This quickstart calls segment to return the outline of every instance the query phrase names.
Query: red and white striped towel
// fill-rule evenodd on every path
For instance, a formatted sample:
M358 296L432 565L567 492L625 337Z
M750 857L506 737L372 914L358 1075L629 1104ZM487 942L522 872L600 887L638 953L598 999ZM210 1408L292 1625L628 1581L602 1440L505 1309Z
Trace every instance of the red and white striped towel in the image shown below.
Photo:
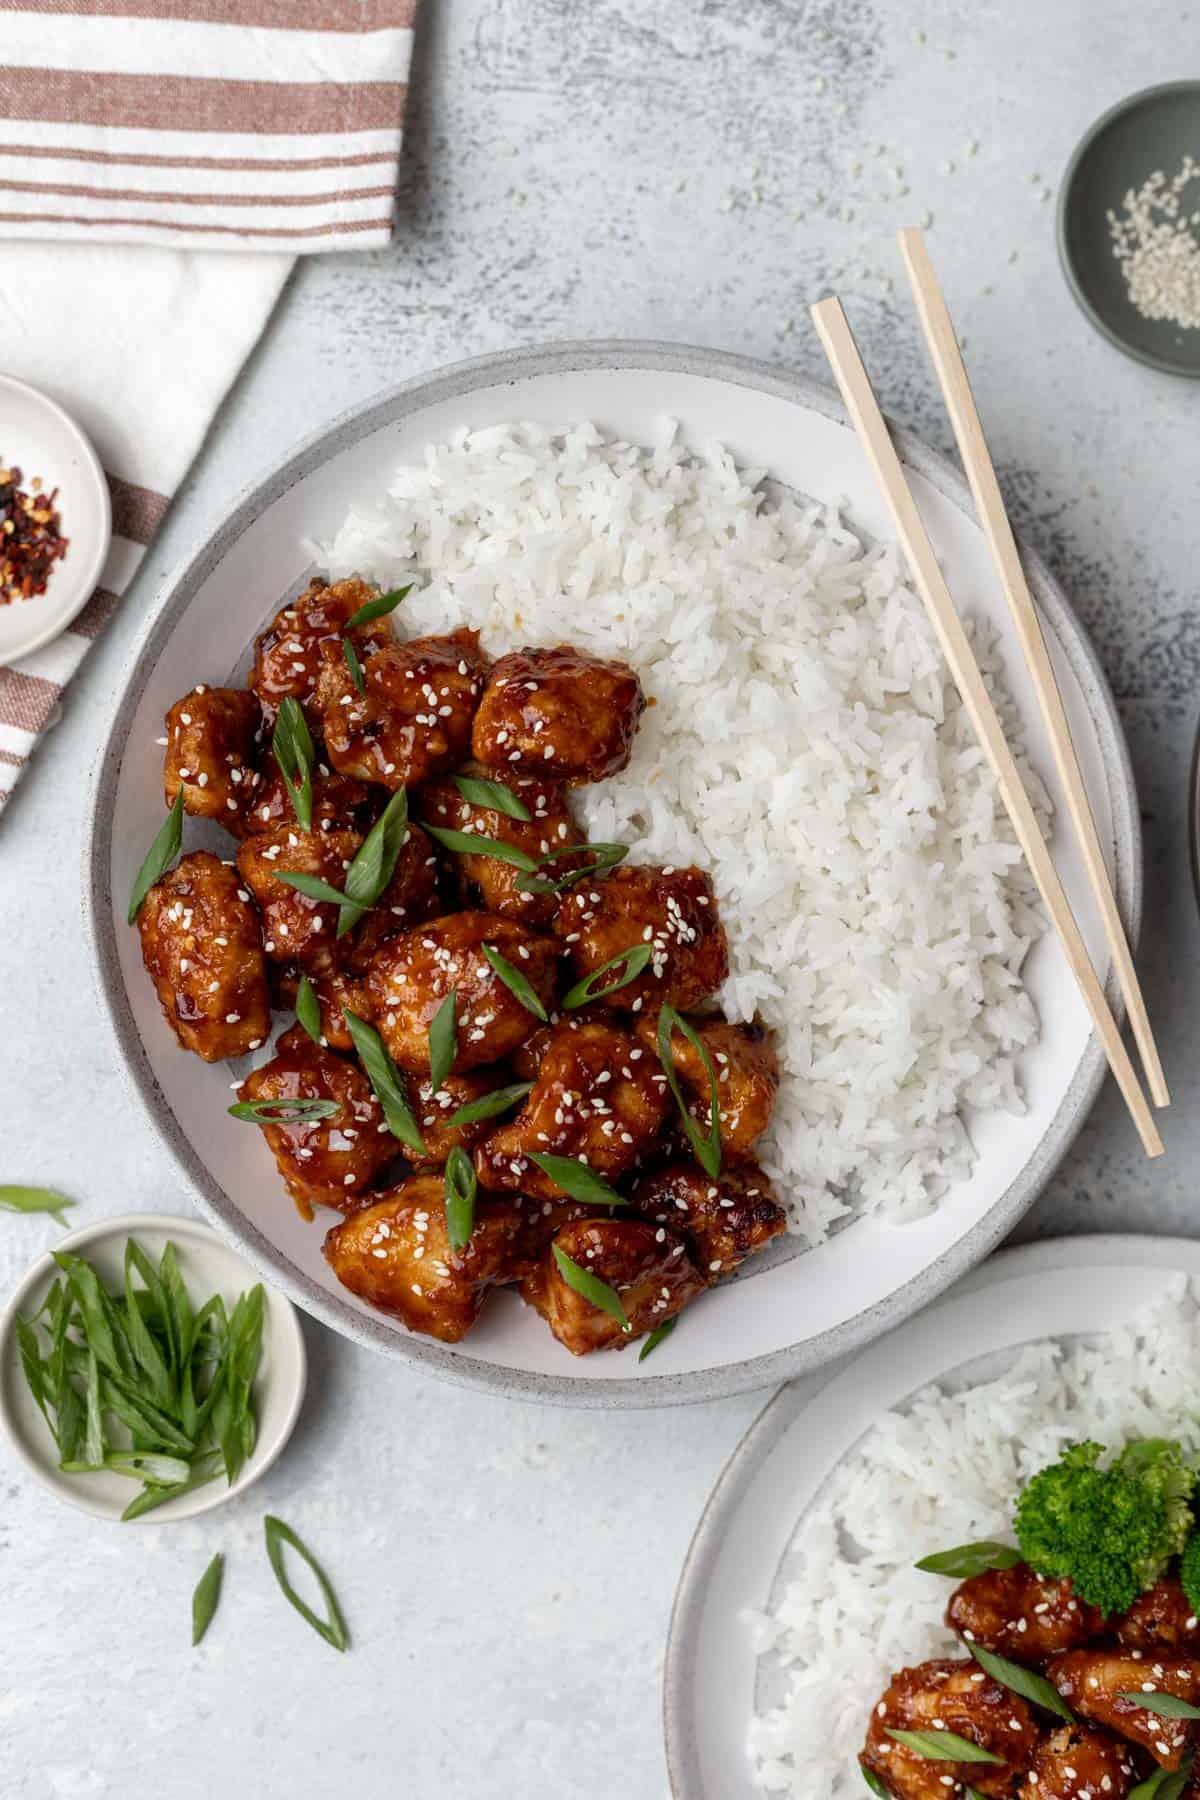
M24 0L0 0L0 229L1 369L45 389L78 419L99 452L113 495L114 544L96 595L72 628L44 649L0 672L0 808L12 791L40 736L58 716L61 692L125 590L226 392L267 321L296 254L382 245L390 236L415 0ZM13 455L0 418L0 457Z
M109 239L195 248L246 247L299 253L383 244L390 234L416 0L0 0L0 236Z

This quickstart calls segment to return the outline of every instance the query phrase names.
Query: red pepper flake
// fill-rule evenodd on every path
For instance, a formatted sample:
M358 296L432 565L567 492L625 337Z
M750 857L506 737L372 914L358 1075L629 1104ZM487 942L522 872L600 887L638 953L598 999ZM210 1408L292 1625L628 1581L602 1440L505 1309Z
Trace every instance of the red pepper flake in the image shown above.
M43 495L41 477L32 477L27 490L22 487L22 471L16 466L4 466L0 458L0 606L44 594L55 562L65 556L69 541L61 532L61 518L56 504L58 489Z

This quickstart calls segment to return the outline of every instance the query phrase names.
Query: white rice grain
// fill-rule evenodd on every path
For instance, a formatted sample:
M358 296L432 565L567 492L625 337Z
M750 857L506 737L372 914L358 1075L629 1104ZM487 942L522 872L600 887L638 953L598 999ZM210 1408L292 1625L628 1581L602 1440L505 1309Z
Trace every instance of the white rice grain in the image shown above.
M415 579L402 619L412 633L476 626L488 651L563 642L633 663L651 700L625 773L575 794L581 821L594 838L631 842L634 861L701 864L712 873L731 943L733 969L720 1001L731 1019L761 1018L777 1032L785 1075L779 1104L760 1153L805 1241L817 1244L852 1209L915 1217L972 1164L962 1107L1025 1109L1014 1064L1038 1032L1020 968L1041 924L1018 850L927 621L889 547L866 548L832 508L764 497L761 470L741 470L719 445L689 456L668 420L650 450L610 441L590 424L563 431L511 424L459 435L396 473L388 497L355 508L332 542L315 548L333 579L358 571L388 586ZM1000 674L991 644L981 644L985 670Z

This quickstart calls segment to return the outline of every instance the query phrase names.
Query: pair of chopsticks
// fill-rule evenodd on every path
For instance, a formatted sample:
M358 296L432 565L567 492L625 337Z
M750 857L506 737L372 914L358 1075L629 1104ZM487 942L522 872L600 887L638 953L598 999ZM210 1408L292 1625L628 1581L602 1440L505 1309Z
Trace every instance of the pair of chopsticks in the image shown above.
M1148 1157L1162 1155L1163 1145L1138 1077L1091 960L909 486L839 299L830 296L811 307L812 315L844 401L871 464L952 675L997 782L1007 812ZM1107 869L1060 694L1010 526L953 326L920 230L901 230L899 241L930 355L937 373L979 516L1033 681L1134 1034L1155 1105L1168 1106L1170 1097Z

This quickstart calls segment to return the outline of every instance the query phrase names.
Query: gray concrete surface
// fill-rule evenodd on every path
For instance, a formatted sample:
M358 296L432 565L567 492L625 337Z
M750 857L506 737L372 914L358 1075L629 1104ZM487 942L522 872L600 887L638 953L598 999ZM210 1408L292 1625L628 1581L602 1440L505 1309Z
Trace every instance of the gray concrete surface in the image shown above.
M1072 146L1091 119L1124 92L1181 73L1198 15L1165 0L730 0L426 0L395 249L301 267L121 613L69 694L66 715L6 813L0 839L0 1006L8 1055L0 1089L3 1177L53 1183L79 1196L81 1216L188 1204L121 1084L91 985L76 888L87 779L128 644L165 573L248 481L318 423L397 379L487 348L564 337L643 335L722 345L823 374L805 305L831 284L843 293L892 412L943 447L950 437L902 289L892 229L925 215L1016 516L1077 601L1121 701L1144 806L1149 887L1142 967L1176 1096L1164 1163L1146 1166L1111 1088L1021 1235L1106 1229L1193 1233L1196 1223L1197 930L1186 857L1185 791L1200 653L1196 563L1197 390L1129 364L1088 331L1055 263L1052 193ZM658 1678L675 1576L711 1482L760 1403L755 1396L661 1416L598 1417L500 1404L418 1379L311 1328L312 1389L295 1446L259 1493L205 1522L129 1535L55 1508L0 1450L0 1793L25 1800L202 1799L224 1791L263 1800L352 1792L358 1800L662 1799ZM357 1650L338 1660L278 1601L257 1539L266 1502L298 1527L335 1571ZM203 1648L187 1649L190 1588L215 1548L228 1551L225 1602ZM55 1235L45 1222L8 1219L0 1229L0 1287Z

